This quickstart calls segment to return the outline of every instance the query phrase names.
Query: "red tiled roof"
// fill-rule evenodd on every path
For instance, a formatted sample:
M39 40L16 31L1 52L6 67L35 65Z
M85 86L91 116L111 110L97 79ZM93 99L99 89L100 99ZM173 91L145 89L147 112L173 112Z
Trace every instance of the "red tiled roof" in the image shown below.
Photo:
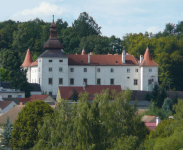
M0 124L4 124L5 123L8 116L9 116L10 121L13 123L14 123L14 121L18 118L18 114L22 109L25 105L17 105L5 113L0 116Z
M13 102L14 101L0 101L0 107L2 110L8 106L9 104Z
M117 93L121 92L121 86L119 85L88 85L85 87L85 91L89 93L90 95L88 99L91 100L95 99L94 98L94 94L99 93L104 89L109 89L110 93L112 93L112 90L116 90ZM82 92L83 94L84 92L84 91L83 87L69 86L71 87L65 86L60 86L59 89L61 96L61 98L69 100L72 100L73 99L72 96L74 93L74 91L78 94Z
M31 54L29 49L28 48L26 55L26 56L22 65L20 66L23 67L30 67L30 66L32 63L33 62Z
M145 122L144 124L149 128L147 129L154 130L155 130L156 124L156 122Z
M41 100L41 101L48 97L50 95L32 95L32 96L28 98L30 98L29 102L33 102L35 100Z
M144 58L141 64L139 65L142 66L158 66L158 64L154 61L153 61L150 53L149 48L147 48L144 54Z
M19 102L28 102L30 99L31 98L18 98Z
M38 59L32 63L31 66L38 66Z
M122 63L122 55L90 55L90 64L88 64L88 55L67 55L68 57L68 64L71 65L105 65L103 66L112 65L116 66L127 65L138 65L138 62L136 58L132 55L125 55L125 64Z

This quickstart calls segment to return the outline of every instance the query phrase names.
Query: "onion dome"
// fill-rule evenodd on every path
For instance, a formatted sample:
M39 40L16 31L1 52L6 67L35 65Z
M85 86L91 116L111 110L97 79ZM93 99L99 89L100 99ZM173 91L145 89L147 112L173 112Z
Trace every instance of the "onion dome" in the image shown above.
M53 17L53 21L51 25L50 26L50 36L48 40L44 43L44 49L59 49L57 50L63 49L62 43L58 40L57 36L57 32L56 27L57 27L54 21L54 15Z
M144 58L141 64L139 65L142 66L158 66L158 64L154 61L153 61L148 47L147 46L145 53L144 54Z
M23 63L20 67L30 67L30 66L32 63L33 62L31 54L29 49L28 48L26 55L26 56Z

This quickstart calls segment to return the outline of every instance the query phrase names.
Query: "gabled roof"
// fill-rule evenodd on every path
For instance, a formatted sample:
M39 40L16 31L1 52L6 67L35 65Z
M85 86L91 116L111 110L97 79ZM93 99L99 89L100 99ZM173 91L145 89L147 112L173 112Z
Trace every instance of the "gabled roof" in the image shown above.
M0 101L0 107L2 110L6 108L7 106L13 102L14 101Z
M153 62L148 46L146 50L147 51L145 51L143 60L140 65L141 66L158 66L158 65L154 60Z
M146 122L156 122L156 116L144 115L141 120L141 121Z
M29 49L28 48L26 55L26 56L23 63L20 67L30 67L30 66L32 63L33 62L31 54Z
M29 102L33 102L35 100L41 100L41 101L47 98L49 95L32 95L32 96L28 98L30 98Z
M88 55L67 55L68 57L68 65L98 65L107 66L111 65L115 66L130 65L138 65L138 62L136 58L132 55L125 55L125 64L123 64L122 59L122 55L90 55L90 63L88 63Z
M17 105L5 113L0 116L0 124L4 124L5 123L8 116L9 116L10 121L13 123L14 123L14 121L18 118L18 114L22 109L24 106L25 105Z
M117 93L121 92L121 86L119 85L88 85L84 88L86 89L84 90L82 86L78 87L80 86L59 86L59 88L60 94L62 99L72 100L73 99L72 97L74 93L74 90L78 96L79 92L80 93L88 92L90 95L88 99L91 100L95 99L94 98L94 94L99 93L103 90L105 89L109 89L110 93L112 93L112 90L116 90Z

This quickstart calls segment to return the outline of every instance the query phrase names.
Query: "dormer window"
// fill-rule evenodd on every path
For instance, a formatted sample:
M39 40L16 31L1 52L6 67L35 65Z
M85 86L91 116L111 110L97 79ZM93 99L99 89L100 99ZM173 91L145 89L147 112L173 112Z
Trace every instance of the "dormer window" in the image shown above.
M118 63L118 61L114 61L117 63Z

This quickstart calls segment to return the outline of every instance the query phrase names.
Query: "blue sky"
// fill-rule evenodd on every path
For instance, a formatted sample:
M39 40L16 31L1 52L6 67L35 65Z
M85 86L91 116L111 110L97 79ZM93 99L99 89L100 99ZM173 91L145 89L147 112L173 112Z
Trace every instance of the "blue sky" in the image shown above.
M102 35L110 37L112 35L122 38L126 33L138 33L140 32L145 33L145 31L156 33L163 30L165 28L165 24L170 22L176 24L180 21L183 21L183 10L182 8L183 4L183 0L28 0L0 0L0 21L4 21L10 19L17 21L25 21L32 20L36 18L44 19L43 20L51 23L52 19L52 15L55 15L55 20L61 18L66 21L71 25L74 20L78 18L79 14L84 11L94 18L98 25L102 27L101 31Z

